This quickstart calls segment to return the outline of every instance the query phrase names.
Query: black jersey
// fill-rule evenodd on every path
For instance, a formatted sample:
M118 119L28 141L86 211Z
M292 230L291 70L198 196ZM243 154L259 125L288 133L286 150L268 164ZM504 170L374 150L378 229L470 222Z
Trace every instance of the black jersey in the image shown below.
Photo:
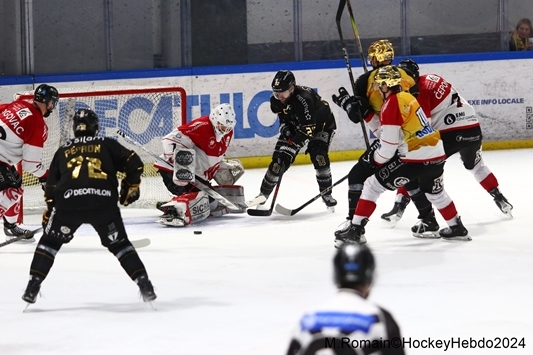
M119 197L117 172L126 173L125 179L131 183L139 183L143 168L143 163L138 155L133 151L127 149L114 139L105 137L86 137L82 136L67 141L55 154L50 167L45 194L48 205L52 204L57 210L71 210L104 209L117 205Z
M295 85L293 94L282 112L278 113L281 124L287 124L293 126L301 134L307 138L311 138L317 133L326 130L332 130L336 129L336 125L334 116L327 101L323 100L320 95L310 87ZM283 106L272 94L271 99L271 106ZM278 102L273 104L273 100Z

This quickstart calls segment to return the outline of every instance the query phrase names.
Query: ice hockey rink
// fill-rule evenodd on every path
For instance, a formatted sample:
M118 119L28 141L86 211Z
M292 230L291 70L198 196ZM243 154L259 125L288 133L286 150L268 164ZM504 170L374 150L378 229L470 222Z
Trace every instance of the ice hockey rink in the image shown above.
M98 237L89 226L82 226L73 241L62 248L48 277L41 287L41 297L23 313L25 304L21 299L36 244L12 244L0 249L0 354L191 354L198 355L283 354L288 346L290 334L304 311L325 301L336 292L332 280L333 233L344 220L347 212L347 182L335 187L333 195L339 202L335 213L329 213L319 199L291 218L275 213L268 217L252 217L245 214L228 215L184 228L163 227L154 222L160 211L145 209L125 209L123 213L130 239L151 238L151 246L137 249L157 290L156 311L140 300L137 287L122 270L116 258L100 245ZM411 236L410 227L416 222L417 210L410 204L396 228L390 229L381 223L380 215L392 207L394 192L385 192L378 201L378 206L366 229L368 244L377 257L377 276L370 299L389 310L397 319L404 337L412 341L413 347L405 349L407 354L533 354L533 230L531 179L533 149L485 151L484 160L498 178L502 192L514 206L514 219L504 219L492 199L463 167L458 156L451 157L445 167L445 188L454 201L473 240L469 242L418 239ZM296 208L319 193L312 165L292 166L284 176L277 202L289 208ZM500 338L500 349L466 349L424 348L416 341L490 340L497 344ZM241 181L248 200L257 194L265 169L247 170ZM354 162L339 162L331 165L335 181L347 174ZM501 347L513 344L513 338L524 339L525 348L505 349ZM27 215L26 226L38 227L41 216ZM446 224L438 215L442 227Z

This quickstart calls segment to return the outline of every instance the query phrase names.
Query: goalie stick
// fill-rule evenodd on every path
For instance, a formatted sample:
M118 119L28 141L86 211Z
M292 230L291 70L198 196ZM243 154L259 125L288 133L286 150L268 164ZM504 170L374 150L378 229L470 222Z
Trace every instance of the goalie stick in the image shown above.
M212 188L206 180L202 178L195 174L195 185L204 192L211 197L230 209L237 211L241 211L248 206L245 205L243 206L238 206L233 203L217 192ZM140 148L148 154L171 169L174 169L169 163L130 137L120 130L116 132L127 141L127 142Z
M293 216L294 215L319 198L328 193L336 186L348 178L348 174L336 182L326 189L322 191L317 195L299 207L295 209L289 209L284 207L279 204L275 205L275 210L279 213L283 215L289 216Z
M364 58L361 44L351 6L349 0L340 0L338 10L336 16L336 22L341 44L343 54L350 81L352 88L353 93L356 94L356 89L355 82L352 71L347 49L343 36L340 22L345 5L347 4L350 16L352 27L358 44L358 48L361 58L363 67L365 72L369 71L368 70ZM367 150L370 146L369 139L367 130L365 126L364 120L361 114L360 110L358 110L363 135Z

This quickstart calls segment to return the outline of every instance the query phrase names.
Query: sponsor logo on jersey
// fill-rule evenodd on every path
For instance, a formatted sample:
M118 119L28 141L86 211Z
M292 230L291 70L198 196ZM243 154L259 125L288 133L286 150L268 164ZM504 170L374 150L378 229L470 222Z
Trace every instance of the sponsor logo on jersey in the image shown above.
M208 144L209 148L214 148L214 147L216 143L215 138L211 137Z
M19 117L21 120L25 120L24 119L32 114L30 110L27 108L23 108L23 109L16 111L16 113Z
M78 189L70 189L64 192L64 198L67 199L71 197L83 196L88 195L95 195L105 197L111 197L111 191L109 190L98 189L92 188L82 188Z

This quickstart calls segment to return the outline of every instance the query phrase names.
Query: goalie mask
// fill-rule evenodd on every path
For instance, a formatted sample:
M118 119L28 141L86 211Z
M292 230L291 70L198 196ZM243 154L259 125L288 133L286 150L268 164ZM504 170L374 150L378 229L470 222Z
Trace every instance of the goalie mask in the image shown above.
M35 89L34 94L34 101L37 102L43 103L47 106L47 111L44 115L44 117L48 117L52 113L56 106L59 99L58 91L55 87L45 84L41 84ZM49 109L49 103L53 104Z
M99 121L98 117L95 112L89 109L81 109L75 112L73 119L73 129L75 137L86 136L96 136L99 130Z
M231 105L226 103L219 105L212 110L209 117L216 137L216 141L220 142L225 135L232 131L236 124L236 115Z
M378 64L387 61L392 61L394 58L394 49L392 44L389 40L385 39L383 40L379 40L374 42L369 46L368 51L368 59L369 63L373 66L373 59L375 58Z
M337 286L341 288L343 287L352 288L359 285L368 285L372 284L375 267L375 261L373 255L368 247L364 245L348 243L344 243L337 251L333 260L334 270L334 281Z

